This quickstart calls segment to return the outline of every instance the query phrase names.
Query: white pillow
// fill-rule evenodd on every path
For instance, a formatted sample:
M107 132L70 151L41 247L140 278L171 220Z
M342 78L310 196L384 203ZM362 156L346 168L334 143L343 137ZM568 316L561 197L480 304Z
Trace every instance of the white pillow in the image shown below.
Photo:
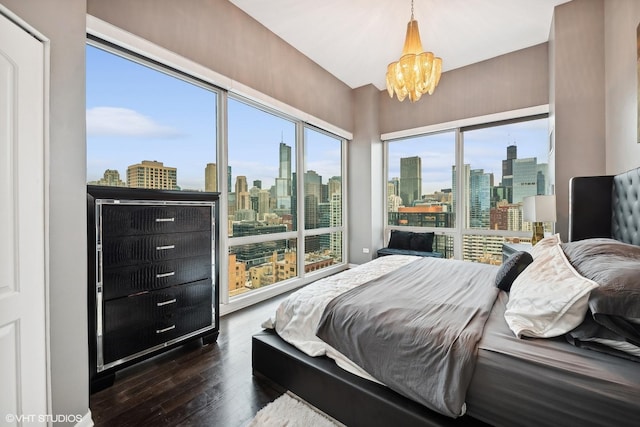
M512 284L505 314L505 318L510 328L517 337L527 336L531 337L546 338L562 335L577 327L584 319L587 310L590 291L599 285L595 282L583 277L571 266L560 246L558 238L556 245L543 245L534 260L516 279Z
M531 251L532 256L534 259L547 252L557 245L562 243L560 236L557 232L556 234L546 237L541 240L535 245L533 247Z

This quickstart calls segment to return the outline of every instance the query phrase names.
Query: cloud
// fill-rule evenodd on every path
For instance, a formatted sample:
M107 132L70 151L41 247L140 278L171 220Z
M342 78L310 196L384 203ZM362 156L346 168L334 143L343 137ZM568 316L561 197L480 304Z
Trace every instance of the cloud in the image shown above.
M173 138L182 135L177 129L159 124L149 117L127 108L109 107L95 107L87 110L86 114L87 126L87 134L90 136L119 136L149 138Z

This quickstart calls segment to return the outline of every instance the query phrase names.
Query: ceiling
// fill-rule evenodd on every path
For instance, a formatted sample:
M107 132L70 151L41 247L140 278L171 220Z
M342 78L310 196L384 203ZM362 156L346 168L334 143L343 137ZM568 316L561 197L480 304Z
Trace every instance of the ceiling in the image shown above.
M406 27L411 15L411 0L229 0L234 4L305 55L352 88L372 84L381 90L385 89L385 76L387 65L400 57L405 37ZM414 17L418 21L423 49L432 52L443 59L443 72L548 41L554 7L570 0L415 0Z

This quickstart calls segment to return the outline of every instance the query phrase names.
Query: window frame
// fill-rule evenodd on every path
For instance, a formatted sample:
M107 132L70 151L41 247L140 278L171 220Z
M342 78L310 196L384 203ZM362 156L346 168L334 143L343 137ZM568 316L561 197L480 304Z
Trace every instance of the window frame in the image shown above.
M465 235L500 236L510 238L524 238L531 237L531 233L527 231L491 230L468 228L464 222L467 205L463 192L458 190L454 195L455 205L455 224L453 228L435 227L407 227L388 225L387 196L388 198L387 184L389 180L389 147L394 141L451 131L455 132L456 182L464 182L464 132L468 131L545 118L549 119L549 104L544 105L471 118L417 128L388 133L380 135L384 146L384 176L383 201L384 239L385 245L392 230L401 230L417 232L434 232L436 236L443 236L453 238L454 259L463 259L463 241ZM552 133L552 126L549 121L548 134ZM554 156L554 150L549 150L549 157Z
M342 152L342 191L343 195L342 218L342 226L310 230L299 227L297 231L239 238L233 245L248 243L297 238L297 254L304 254L304 239L306 235L322 234L338 230L348 237L348 205L346 195L347 187L347 143L354 138L352 133L231 79L184 57L106 22L87 14L87 35L85 44L97 44L100 48L147 66L156 66L192 83L196 82L217 93L217 135L216 154L218 191L220 195L218 207L221 213L228 213L228 187L226 179L226 173L228 162L228 114L227 105L229 96L241 99L273 114L287 118L296 123L296 172L301 170L304 148L298 146L303 140L303 127L307 126L328 134L341 140ZM219 268L220 316L305 285L320 278L334 274L349 267L343 254L348 254L348 246L346 238L342 238L343 256L341 262L320 270L304 275L304 256L297 256L298 277L259 289L244 296L234 297L232 301L228 295L228 287L229 273L227 268ZM228 265L229 243L227 221L222 219L218 225L219 237L219 255L218 262L222 265ZM298 172L298 191L304 191L301 187L303 177ZM304 197L297 213L304 215Z

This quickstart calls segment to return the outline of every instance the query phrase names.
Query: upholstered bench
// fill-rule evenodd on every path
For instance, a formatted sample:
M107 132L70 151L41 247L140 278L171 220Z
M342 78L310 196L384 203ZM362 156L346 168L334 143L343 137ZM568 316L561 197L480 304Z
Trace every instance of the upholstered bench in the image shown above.
M398 254L403 255L410 255L428 257L435 257L442 258L444 254L433 251L433 241L435 236L433 232L425 232L421 233L415 232L396 230L392 230L388 245L384 248L378 250L376 255L381 256Z

